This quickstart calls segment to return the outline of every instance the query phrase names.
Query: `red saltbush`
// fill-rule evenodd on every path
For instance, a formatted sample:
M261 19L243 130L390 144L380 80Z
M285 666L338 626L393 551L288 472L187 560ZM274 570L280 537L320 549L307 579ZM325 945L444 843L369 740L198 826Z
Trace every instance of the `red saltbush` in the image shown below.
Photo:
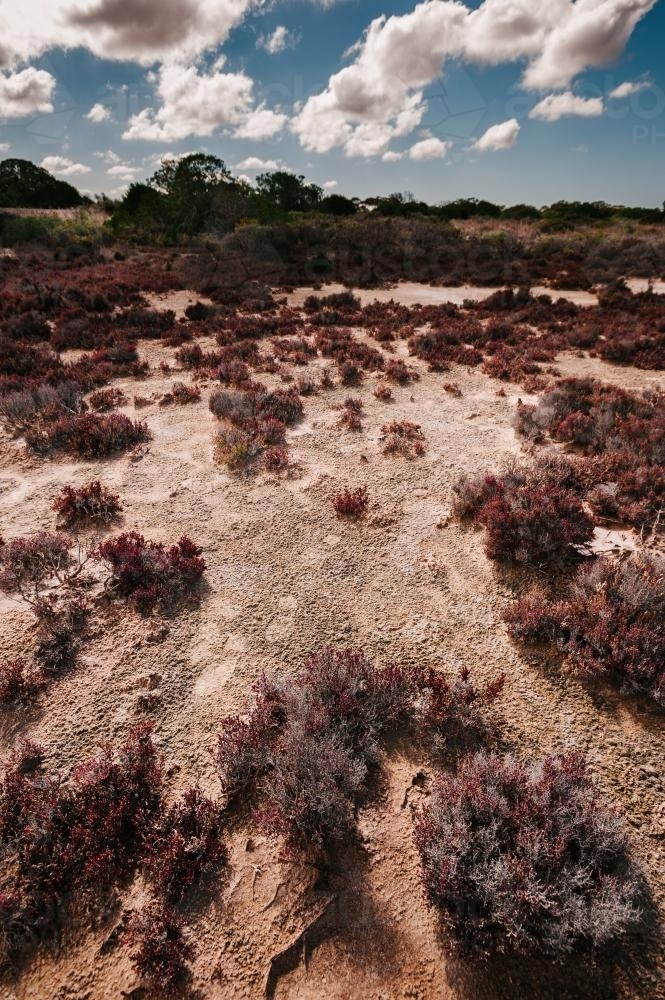
M119 496L113 493L103 486L100 481L96 480L78 488L66 485L54 501L52 506L61 519L63 526L68 527L87 522L94 522L109 523L115 519L122 510Z
M627 857L627 841L618 818L608 810L588 776L583 759L578 754L547 758L530 768L513 759L480 754L463 760L457 774L439 774L430 798L417 817L414 837L422 860L422 879L429 902L436 907L454 942L482 957L493 953L510 952L562 956L580 946L616 944L639 916L637 876Z
M511 635L528 643L554 643L565 652L571 665L583 676L595 677L607 674L625 687L645 693L665 707L665 558L658 553L634 555L622 562L602 557L591 567L580 571L574 581L571 595L565 600L553 601L542 595L519 601L507 614Z
M226 853L222 837L222 818L220 809L197 788L190 788L183 795L181 799L164 811L157 821L148 841L144 862L144 868L147 879L158 898L169 903L179 902L191 886L198 882L205 871L226 862Z
M340 516L357 518L365 514L369 505L369 495L366 487L359 487L354 490L345 489L334 495L332 499L332 504L336 513Z
M503 562L518 562L536 566L559 567L576 555L576 548L587 544L592 538L594 529L592 520L586 513L576 492L561 476L561 467L554 465L550 467L540 465L533 469L514 466L497 476L487 475L471 479L464 477L453 487L456 495L452 513L460 519L469 519L487 529L486 552L489 558Z
M154 903L143 910L134 914L127 931L127 938L133 950L131 957L136 973L160 995L172 997L186 981L189 975L188 964L197 955L194 946L184 937L182 920L171 910L158 903Z
M325 648L308 660L302 672L293 679L261 680L255 687L255 704L246 718L232 717L223 721L218 747L218 764L223 791L230 803L242 794L258 804L257 818L267 832L284 837L290 850L311 851L326 856L331 850L349 842L355 831L355 811L359 796L367 790L368 771L379 764L381 742L395 726L417 724L421 735L431 740L435 750L485 732L481 709L499 694L501 680L482 691L474 688L466 672L452 683L434 669L393 665L378 669L360 650L333 650Z
M3 866L0 873L0 940L10 952L1 956L6 961L20 945L52 930L58 923L63 904L83 903L134 870L147 837L160 799L161 771L152 742L150 726L142 726L130 733L126 741L116 748L106 745L98 755L72 771L67 782L46 773L42 749L26 743L7 760L0 782L0 840L3 845Z
M175 403L181 405L185 405L199 401L201 397L201 390L196 386L190 385L180 382L174 382L170 391L163 396L160 401L160 405L167 405L171 403Z
M93 554L96 559L104 563L110 571L110 576L106 584L107 591L125 598L142 612L146 612L156 606L167 607L192 591L201 578L206 567L201 555L202 550L184 534L177 543L168 548L163 543L147 540L139 532L131 531L120 535L99 545Z
M65 451L83 458L93 459L106 457L114 453L128 450L135 445L149 440L151 436L145 423L133 422L124 414L116 413L105 415L84 413L70 417L62 417L40 429L26 434L26 441L33 450L41 454L47 454L54 451Z
M119 388L105 388L92 393L89 398L89 403L93 410L100 413L108 412L127 402L125 394Z
M55 585L60 587L68 581L75 563L71 551L71 541L65 534L42 531L28 537L14 539L7 543L0 545L0 588L8 592L17 592L26 600L33 604L45 588Z
M46 686L46 680L41 670L30 665L25 660L0 661L0 705L12 704L29 702Z
M425 453L425 438L419 425L409 421L394 421L382 426L381 431L384 443L383 454L397 454L407 458L419 457Z

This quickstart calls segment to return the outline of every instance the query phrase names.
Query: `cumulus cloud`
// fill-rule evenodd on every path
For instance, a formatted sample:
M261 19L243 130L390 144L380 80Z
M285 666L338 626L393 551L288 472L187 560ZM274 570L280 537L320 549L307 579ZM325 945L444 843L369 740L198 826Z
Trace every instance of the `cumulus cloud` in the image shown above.
M88 120L93 123L101 123L107 121L111 118L111 114L110 109L99 103L95 103L91 108L84 116Z
M9 66L40 56L49 49L83 47L103 58L131 61L146 65L169 59L192 59L224 42L233 28L240 23L251 6L260 4L260 0L30 0L27 17L25 0L2 0L0 11L0 63Z
M41 162L41 166L51 173L66 177L80 176L89 173L91 168L81 163L75 162L68 158L57 155L52 155L44 158Z
M561 16L546 34L539 54L528 67L524 75L524 86L535 89L563 87L587 67L597 67L610 64L620 56L637 24L656 4L657 0L579 0L562 6ZM544 9L554 0L546 0L536 6ZM553 2L559 7L559 0Z
M324 190L329 191L334 190L338 185L338 180L329 180L324 182L322 186Z
M283 130L288 119L288 115L267 108L261 105L247 114L242 123L235 131L234 135L239 138L257 141L272 138Z
M587 68L606 64L619 57L638 21L654 7L657 0L485 0L474 11L458 0L427 0L405 15L382 16L372 21L363 37L349 51L352 63L330 77L326 90L309 98L299 110L291 126L305 148L323 153L340 146L350 155L372 156L387 153L390 139L410 133L420 125L425 112L424 88L436 78L448 60L456 60L491 66L506 61L526 61L522 82L527 89L563 88Z
M602 98L584 98L576 95L569 91L558 94L549 95L534 106L529 113L530 118L553 122L567 116L573 116L589 118L602 116L604 109L604 103Z
M19 72L6 74L0 74L0 118L16 119L38 114L51 114L54 109L51 99L55 88L56 82L53 76L45 71L29 67Z
M409 151L409 156L412 160L419 161L443 158L454 144L450 142L445 142L437 138L426 138L413 145Z
M389 163L401 161L403 158L404 154L400 152L394 151L387 151L382 155L382 160Z
M0 143L0 152L4 152L8 150L10 148L10 144L8 143Z
M620 99L629 97L642 92L647 89L653 84L648 80L643 80L639 81L627 81L619 85L612 90L608 96L612 99Z
M285 26L279 25L271 34L260 36L257 41L257 48L263 49L267 52L272 55L278 54L290 48L294 48L298 41L298 37L295 33L289 32Z
M118 179L125 182L129 182L136 179L137 176L142 173L141 168L129 163L122 162L118 162L108 168L106 172L108 176Z
M145 109L130 119L122 138L129 140L143 140L165 142L174 142L191 135L207 136L211 134L219 127L225 125L238 125L246 119L252 109L253 82L245 73L225 73L215 69L209 74L203 74L193 65L167 64L159 70L157 88L160 105L158 109Z
M281 165L279 161L273 160L265 160L255 156L250 156L240 162L236 165L237 169L246 170L279 170Z
M514 118L492 126L473 144L472 148L479 151L498 151L508 149L514 146L520 132L520 123Z

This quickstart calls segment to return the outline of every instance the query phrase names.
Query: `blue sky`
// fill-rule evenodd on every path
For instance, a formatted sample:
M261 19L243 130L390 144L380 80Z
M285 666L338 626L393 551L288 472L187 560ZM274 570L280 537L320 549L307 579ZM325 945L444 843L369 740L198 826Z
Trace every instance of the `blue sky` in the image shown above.
M665 148L665 69L662 58L665 12L662 0L490 0L463 5L452 0L390 3L355 0L45 0L2 0L0 15L0 155L30 158L87 191L120 193L129 182L150 176L162 156L203 149L221 156L233 170L251 180L264 165L290 168L339 193L363 196L407 190L430 202L475 195L506 204L523 201L541 204L564 198L659 206L665 198L662 167Z

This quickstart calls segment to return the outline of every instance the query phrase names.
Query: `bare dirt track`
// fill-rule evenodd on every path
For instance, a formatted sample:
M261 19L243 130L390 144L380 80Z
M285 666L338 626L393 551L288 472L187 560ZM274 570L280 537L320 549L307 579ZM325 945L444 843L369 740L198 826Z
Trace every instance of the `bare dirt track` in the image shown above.
M95 477L122 495L125 528L171 543L185 531L202 546L209 569L200 605L165 620L118 612L99 615L79 668L49 689L34 708L0 714L0 755L25 736L46 745L49 766L66 769L90 755L103 739L119 740L142 717L138 696L152 689L158 700L151 711L173 794L197 780L213 796L218 792L211 752L220 718L247 705L252 683L264 672L295 672L310 652L323 644L361 646L381 663L427 661L451 670L464 663L484 682L504 671L508 681L498 704L504 741L526 756L577 749L585 751L595 780L628 820L633 850L650 886L656 913L665 909L665 779L661 715L646 703L604 687L593 689L562 673L559 663L524 654L507 639L501 611L512 596L510 579L499 579L484 555L481 536L448 521L453 484L462 472L484 470L521 451L511 423L520 387L500 385L480 372L457 367L445 376L430 372L399 343L396 350L422 376L415 384L395 388L392 403L373 398L374 377L357 389L338 388L305 398L305 419L288 434L290 452L302 468L294 478L231 474L212 462L212 436L217 424L206 404L214 383L204 384L199 404L159 407L157 400L183 372L164 375L155 367L175 351L143 342L139 351L155 370L147 381L118 380L128 397L143 396L153 401L124 411L147 421L154 437L140 462L124 457L102 463L36 460L5 436L0 442L0 510L5 538L55 526L50 504L64 482L80 485ZM629 966L496 962L483 969L449 958L421 893L410 815L424 793L411 780L426 763L414 749L398 744L387 756L377 796L360 811L361 844L334 885L313 887L312 870L280 859L280 847L241 823L230 833L231 863L223 881L200 893L189 919L198 948L192 997L245 998L387 1000L494 1000L665 997L665 970L652 936L645 935ZM0 987L1 1000L98 1000L141 995L125 948L112 937L119 909L94 932L71 936L58 951L38 954L15 983ZM426 455L412 461L382 454L381 426L392 419L419 423L427 441ZM665 376L564 356L558 367L634 386L665 386ZM1 600L4 654L18 654L31 644L31 616L5 596ZM335 517L329 498L340 488L367 485L372 503L365 521L350 524ZM365 411L361 433L338 428L339 407L350 394L362 397ZM326 366L320 357L295 373L315 377ZM142 888L137 882L122 904L140 901ZM443 382L456 382L461 398L445 393ZM318 914L320 918L303 941L300 936Z

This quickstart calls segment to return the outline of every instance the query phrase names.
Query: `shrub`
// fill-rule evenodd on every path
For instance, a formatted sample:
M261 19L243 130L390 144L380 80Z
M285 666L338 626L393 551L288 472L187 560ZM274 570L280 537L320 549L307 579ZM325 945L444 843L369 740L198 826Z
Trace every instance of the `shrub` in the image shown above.
M138 975L163 996L170 996L188 979L188 963L194 959L196 952L194 946L184 937L182 921L175 913L156 902L142 911L134 914L127 931L128 940L133 950L131 959Z
M128 600L141 612L146 612L156 606L167 607L191 592L201 578L206 567L199 547L185 535L176 543L167 549L164 543L147 540L137 532L131 531L99 545L92 556L107 566L111 574L106 584L107 590Z
M599 946L617 942L638 917L636 877L626 855L627 843L618 818L608 811L588 776L583 759L578 754L548 758L528 768L514 759L481 754L464 759L456 775L442 774L437 778L433 793L416 819L415 839L421 857L423 882L429 902L436 907L455 942L483 956L493 952L545 953L558 957L582 945Z
M92 393L89 398L89 403L93 410L100 413L108 412L128 401L125 395L119 388L105 388Z
M160 401L160 405L167 405L174 402L180 405L185 405L199 401L201 397L201 390L196 386L190 385L180 382L175 382L172 386L170 392L164 395Z
M363 405L361 400L356 397L348 397L344 404L338 422L338 426L345 427L349 430L354 431L358 431L362 429L362 423L361 416L363 412Z
M340 516L355 518L361 517L367 510L369 503L369 495L366 487L359 487L354 490L346 489L338 493L332 498L332 502L335 512Z
M78 488L66 485L53 503L53 509L59 516L64 526L68 528L78 524L90 521L94 522L109 523L115 519L122 510L119 496L111 492L97 480Z
M420 378L416 370L406 365L404 361L400 359L391 359L386 362L384 370L385 377L396 384L405 385Z
M474 688L466 672L451 684L435 669L389 666L378 669L361 650L324 648L309 659L302 670L294 679L262 680L255 686L255 702L248 716L225 719L220 733L217 758L222 789L229 803L240 799L258 803L257 817L266 832L285 837L289 850L310 851L323 856L352 839L355 829L355 812L360 795L366 791L369 770L379 764L381 743L396 726L417 723L422 734L433 738L436 749L483 730L481 707L490 703L500 690L501 680L481 691Z
M221 428L215 436L213 446L214 458L219 463L226 464L230 470L242 469L256 458L262 452L262 446L252 433L235 426Z
M150 837L144 862L146 877L156 895L161 899L169 903L179 902L190 887L198 882L205 871L213 866L225 863L226 853L222 838L222 817L219 808L197 788L189 788L181 799L165 811L155 825Z
M145 423L133 422L124 414L114 413L103 415L86 413L71 417L62 417L46 427L26 435L26 440L30 448L43 455L53 451L64 451L77 455L82 458L93 459L106 457L116 452L126 451L135 445L149 440L151 436Z
M23 660L0 662L0 704L12 704L29 702L45 687L46 681L42 672L37 668L30 665Z
M394 421L381 427L384 443L383 454L399 454L406 458L421 457L425 452L425 438L419 425L408 421Z
M581 570L576 576L570 599L553 601L541 596L519 601L507 614L511 635L528 643L556 643L566 653L572 666L583 676L592 677L607 674L628 688L647 694L659 704L665 706L665 556L654 553L633 555L622 563L603 557L589 568Z
M161 773L148 726L142 726L130 733L126 741L116 748L107 745L97 756L71 771L67 782L49 775L43 767L44 752L34 744L23 744L6 762L0 783L0 836L3 846L3 867L0 873L0 939L9 950L1 959L12 958L11 951L58 926L62 908L74 899L81 905L133 871L148 833L160 796Z
M379 383L374 391L373 395L381 401L388 401L393 399L393 394L391 388L384 383Z
M486 552L489 558L503 562L518 562L536 566L561 567L576 554L575 547L587 544L593 536L594 525L569 481L561 478L568 467L555 464L537 466L534 470L514 465L498 476L463 477L454 487L453 515L460 519L469 519L487 529Z
M62 585L69 580L75 562L70 551L71 541L65 534L42 531L26 538L18 538L0 546L0 588L8 592L17 592L27 601L34 602L42 590L49 585Z

